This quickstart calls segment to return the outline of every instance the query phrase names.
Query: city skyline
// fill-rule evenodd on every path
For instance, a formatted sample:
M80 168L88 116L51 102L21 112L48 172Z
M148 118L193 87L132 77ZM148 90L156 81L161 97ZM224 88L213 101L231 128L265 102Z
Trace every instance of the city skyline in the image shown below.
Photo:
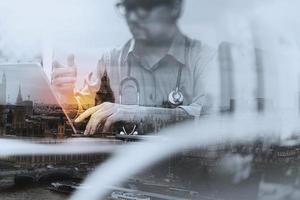
M31 100L35 103L53 104L57 104L56 98L54 96L49 86L45 77L42 73L42 70L38 70L34 64L29 65L17 64L15 65L9 65L5 66L5 65L0 66L0 76L1 78L5 72L6 80L6 104L16 104L18 96L20 90L23 100ZM2 85L2 79L1 82Z

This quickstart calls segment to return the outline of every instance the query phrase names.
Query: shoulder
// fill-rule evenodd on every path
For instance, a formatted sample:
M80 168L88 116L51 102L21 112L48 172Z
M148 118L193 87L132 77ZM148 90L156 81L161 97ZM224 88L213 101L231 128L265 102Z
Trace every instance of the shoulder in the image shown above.
M209 45L202 41L194 39L189 39L190 43L190 49L189 58L191 67L196 68L202 68L210 64L210 63L214 63L216 62L217 54L217 49Z
M132 40L128 40L124 45L117 47L111 49L101 54L99 59L98 66L98 71L101 75L103 73L104 69L107 69L107 71L110 75L110 73L114 73L114 70L118 70L119 67L125 65L121 63L125 60L125 59L128 54Z
M132 43L132 39L130 40L128 40L124 45L117 47L114 48L108 51L103 53L101 57L101 59L110 65L119 65L119 64L128 54L130 47Z

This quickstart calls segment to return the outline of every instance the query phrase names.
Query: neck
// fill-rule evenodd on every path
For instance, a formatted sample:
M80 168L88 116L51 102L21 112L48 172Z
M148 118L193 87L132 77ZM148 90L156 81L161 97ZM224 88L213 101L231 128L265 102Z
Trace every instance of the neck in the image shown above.
M136 40L136 51L139 55L143 57L145 56L146 57L149 55L155 55L160 56L165 55L168 51L173 41L175 35L178 30L176 26L170 28L170 31L166 32L166 34L158 38L150 40Z

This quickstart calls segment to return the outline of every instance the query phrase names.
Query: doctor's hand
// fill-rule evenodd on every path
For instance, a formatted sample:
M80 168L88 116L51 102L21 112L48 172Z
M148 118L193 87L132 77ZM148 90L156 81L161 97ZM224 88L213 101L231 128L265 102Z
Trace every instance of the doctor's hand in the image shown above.
M67 66L61 65L58 61L54 61L52 65L53 69L52 74L52 85L57 92L65 97L73 97L73 94L75 86L77 75L77 68L75 64L75 60L74 55L69 55L67 61Z
M108 132L110 128L114 123L122 121L127 122L137 122L141 120L143 114L142 109L144 108L136 105L124 105L107 102L105 102L97 106L91 108L87 110L78 117L75 121L75 123L78 123L89 117L90 117L90 119L87 125L85 130L84 135L93 135L98 130L100 126L104 126L102 132Z

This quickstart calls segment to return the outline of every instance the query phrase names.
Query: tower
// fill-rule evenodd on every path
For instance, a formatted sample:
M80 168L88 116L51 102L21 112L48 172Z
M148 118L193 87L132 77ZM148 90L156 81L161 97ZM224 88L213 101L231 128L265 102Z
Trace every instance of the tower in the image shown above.
M221 77L220 75L221 85L220 84L221 92L221 112L224 113L230 113L234 112L235 107L234 90L234 68L232 54L232 44L231 44L227 42L222 42L219 46L218 53L219 51L218 55L220 71Z
M6 76L5 72L3 72L2 77L2 81L0 85L0 105L6 105L7 101L6 103L6 89L7 83Z
M114 93L113 92L110 85L110 80L108 75L107 72L106 67L105 70L101 78L101 82L100 87L97 93L96 94L95 101L95 105L99 105L104 102L110 102L114 103L115 101Z
M16 101L16 105L21 105L23 101L21 90L21 85L19 85L19 89L18 94Z

